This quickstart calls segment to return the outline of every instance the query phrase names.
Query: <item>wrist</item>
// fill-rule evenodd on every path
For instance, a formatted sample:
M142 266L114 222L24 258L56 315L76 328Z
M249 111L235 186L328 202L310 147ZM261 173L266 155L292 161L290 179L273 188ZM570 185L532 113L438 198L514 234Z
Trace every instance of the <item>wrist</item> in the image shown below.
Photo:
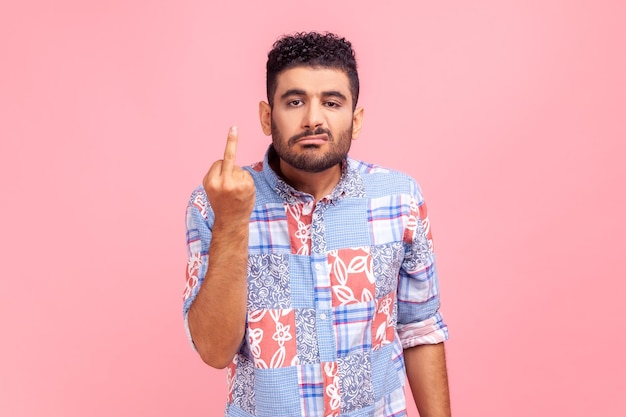
M242 233L248 234L249 228L249 217L244 220L226 219L220 219L216 218L213 225L212 229L213 233L244 234Z

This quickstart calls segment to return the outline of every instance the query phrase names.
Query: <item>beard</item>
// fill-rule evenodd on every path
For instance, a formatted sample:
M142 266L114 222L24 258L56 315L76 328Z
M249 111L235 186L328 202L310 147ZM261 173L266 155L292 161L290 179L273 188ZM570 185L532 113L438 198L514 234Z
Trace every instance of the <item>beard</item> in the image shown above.
M352 122L349 128L339 133L337 139L333 136L329 129L319 128L312 130L307 130L291 137L286 141L280 131L276 127L276 125L272 119L271 129L273 146L279 158L296 169L311 173L316 173L324 171L341 163L346 157L350 149L352 138ZM322 154L318 145L306 145L302 151L296 152L293 147L298 140L308 136L320 135L325 134L328 138L327 144L328 150Z

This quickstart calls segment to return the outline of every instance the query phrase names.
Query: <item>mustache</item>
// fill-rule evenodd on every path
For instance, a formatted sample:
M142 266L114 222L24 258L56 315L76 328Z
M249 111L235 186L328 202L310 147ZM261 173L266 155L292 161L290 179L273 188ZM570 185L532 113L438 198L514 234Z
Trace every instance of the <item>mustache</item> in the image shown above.
M330 130L323 128L319 127L314 130L306 130L298 134L291 137L288 142L289 146L294 144L301 139L311 136L323 135L324 134L328 136L328 141L331 142L334 140L332 134Z

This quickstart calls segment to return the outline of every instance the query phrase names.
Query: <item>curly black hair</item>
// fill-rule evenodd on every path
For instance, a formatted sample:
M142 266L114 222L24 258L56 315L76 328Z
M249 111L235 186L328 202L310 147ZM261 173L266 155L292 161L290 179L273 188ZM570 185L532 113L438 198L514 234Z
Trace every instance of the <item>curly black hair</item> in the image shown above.
M344 38L332 33L302 32L284 36L274 43L273 48L268 54L268 58L266 66L266 83L268 102L273 108L273 100L276 89L278 75L285 70L300 66L331 68L344 71L349 78L353 109L356 108L359 92L359 81L355 53L350 42Z

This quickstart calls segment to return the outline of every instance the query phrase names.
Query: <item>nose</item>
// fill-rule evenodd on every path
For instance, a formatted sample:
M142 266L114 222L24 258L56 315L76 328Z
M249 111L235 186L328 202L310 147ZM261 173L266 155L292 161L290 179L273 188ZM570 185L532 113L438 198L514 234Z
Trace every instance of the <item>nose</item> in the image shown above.
M316 103L311 103L307 108L303 120L303 128L312 130L323 125L323 115L319 105Z

